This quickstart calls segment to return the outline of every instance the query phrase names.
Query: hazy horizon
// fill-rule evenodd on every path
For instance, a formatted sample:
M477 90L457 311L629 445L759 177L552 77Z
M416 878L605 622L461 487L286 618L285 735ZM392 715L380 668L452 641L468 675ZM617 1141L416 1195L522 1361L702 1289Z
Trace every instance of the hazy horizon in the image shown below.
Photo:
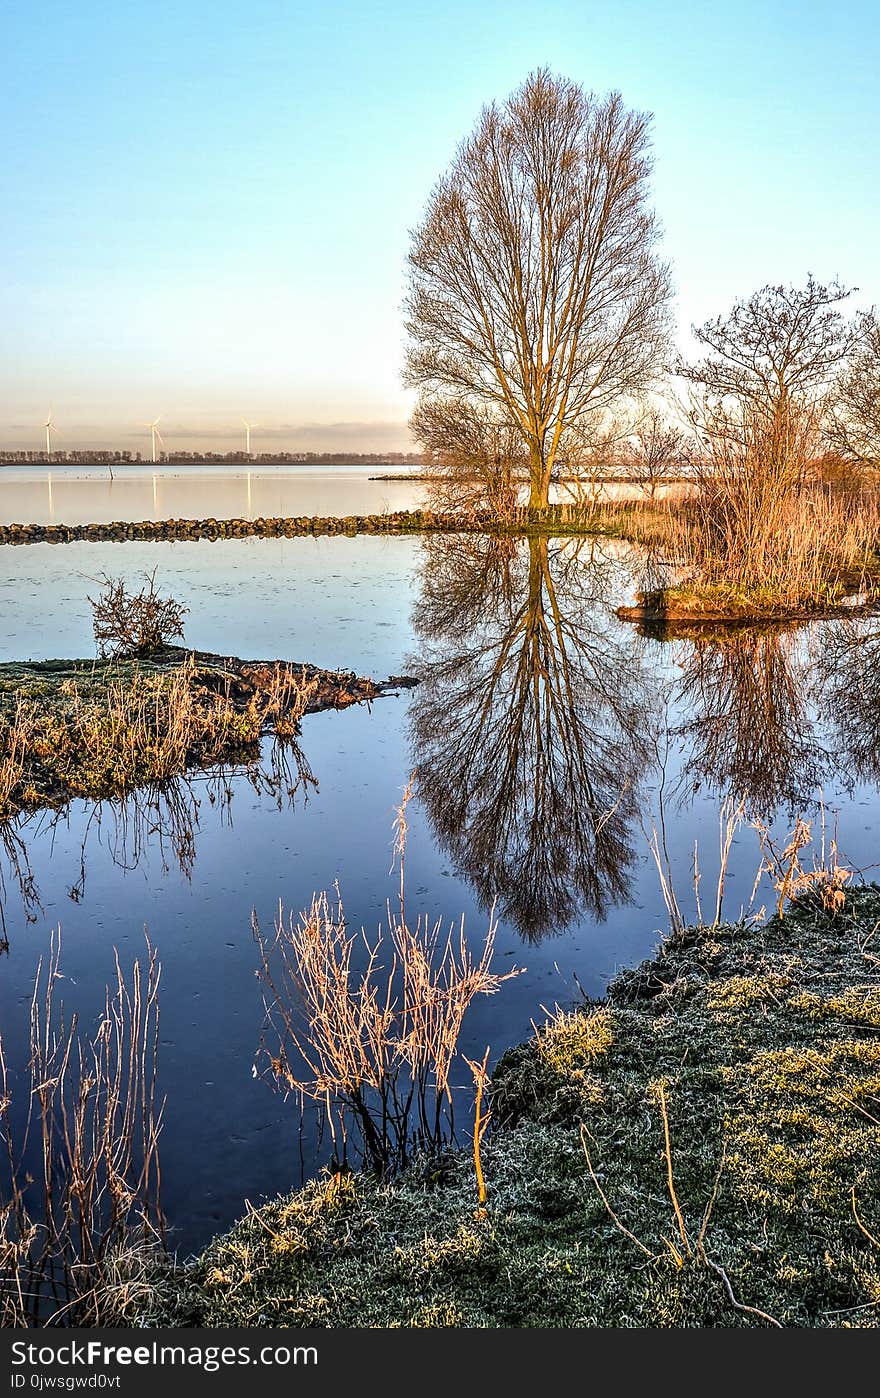
M808 272L859 287L852 309L880 301L880 260L872 172L880 102L875 76L880 58L876 6L862 0L831 10L812 0L749 0L708 10L694 0L624 0L612 9L593 0L549 0L539 13L523 0L489 0L477 9L459 0L432 14L389 0L378 11L343 0L320 11L300 3L183 0L129 8L41 1L4 8L6 71L0 102L8 151L0 180L5 216L0 232L0 311L6 331L0 351L0 446L39 450L51 407L61 449L149 447L146 423L159 415L168 448L232 450L244 443L241 416L259 424L251 449L407 451L411 400L399 381L404 335L401 310L408 239L434 184L487 101L500 100L542 63L597 92L619 87L628 105L654 113L654 198L675 283L679 343L687 349L689 329L770 281L803 283Z
M251 452L255 455L271 452L365 453L408 452L416 449L405 423L338 422L322 424L281 424L263 429L260 425L251 428ZM148 426L141 428L122 423L81 424L68 431L53 407L53 417L57 430L52 439L55 451L120 450L139 451L146 459L151 454L151 434ZM245 450L245 430L242 424L199 427L191 424L163 420L159 424L166 454L176 451L226 453ZM0 451L45 451L45 413L36 430L32 424L14 423L0 429Z

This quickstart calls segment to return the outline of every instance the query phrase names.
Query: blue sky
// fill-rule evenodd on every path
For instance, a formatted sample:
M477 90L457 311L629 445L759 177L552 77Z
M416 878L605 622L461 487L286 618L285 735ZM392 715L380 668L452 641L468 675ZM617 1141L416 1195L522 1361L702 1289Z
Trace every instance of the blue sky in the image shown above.
M265 445L378 449L403 445L410 400L399 386L407 238L437 177L487 100L502 97L542 63L598 91L619 88L629 104L654 112L655 199L674 276L680 333L768 281L803 281L807 272L859 285L858 304L880 301L878 142L880 135L880 29L877 0L649 3L645 0L528 0L301 4L296 0L0 1L4 80L0 89L4 158L0 172L0 442L35 446L50 403L67 447L89 442L139 445L137 424L161 413L169 446L235 446L241 414L262 423Z

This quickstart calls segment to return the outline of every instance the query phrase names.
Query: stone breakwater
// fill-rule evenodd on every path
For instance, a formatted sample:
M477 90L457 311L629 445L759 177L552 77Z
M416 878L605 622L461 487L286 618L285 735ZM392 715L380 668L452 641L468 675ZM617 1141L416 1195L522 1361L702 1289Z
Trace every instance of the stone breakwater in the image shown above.
M84 524L0 524L0 544L63 543L79 541L182 540L203 539L211 541L230 538L353 535L364 533L402 534L421 532L456 532L486 530L488 518L418 510L363 516L321 517L313 516L242 519L172 519L161 521L119 522Z
M248 519L173 519L154 521L71 524L0 524L0 545L39 543L98 542L122 542L134 540L215 540L252 537L283 537L373 534L453 533L496 533L519 534L533 530L550 531L561 528L566 532L610 532L607 525L590 516L576 513L570 506L553 506L543 511L522 510L509 518L486 512L464 514L423 510L390 512L376 515L275 517Z

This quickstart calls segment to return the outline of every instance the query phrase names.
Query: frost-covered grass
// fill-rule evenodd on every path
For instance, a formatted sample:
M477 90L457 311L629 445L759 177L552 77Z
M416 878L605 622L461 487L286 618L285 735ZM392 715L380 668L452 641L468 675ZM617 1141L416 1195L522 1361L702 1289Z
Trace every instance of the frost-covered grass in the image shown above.
M478 1209L471 1156L466 1149L382 1183L366 1175L326 1177L298 1192L252 1211L192 1262L158 1276L140 1309L141 1323L184 1325L598 1327L877 1326L880 1300L880 889L853 889L835 917L810 896L770 923L688 930L668 940L655 959L617 978L605 1002L565 1014L502 1059L493 1078L493 1131L482 1146L489 1205Z

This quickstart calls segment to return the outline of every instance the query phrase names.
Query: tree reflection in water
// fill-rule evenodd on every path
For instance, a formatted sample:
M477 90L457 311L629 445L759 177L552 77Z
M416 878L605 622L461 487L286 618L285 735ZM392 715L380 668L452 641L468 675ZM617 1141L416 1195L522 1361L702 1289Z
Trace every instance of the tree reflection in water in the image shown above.
M610 612L617 567L598 541L466 537L436 537L426 542L414 624L421 645L412 663L421 680L410 710L417 790L441 844L485 905L497 899L502 917L531 940L555 933L584 915L600 918L628 896L637 844L633 834L652 785L662 806L668 757L674 756L671 784L683 809L701 792L742 809L747 820L816 816L824 800L837 798L857 781L880 783L880 629L876 623L836 621L797 627L752 627L657 644L620 625Z
M647 761L652 710L651 691L642 666L642 639L612 623L608 600L614 566L596 541L438 536L425 542L421 587L413 622L422 647L411 663L420 679L410 713L418 792L441 843L486 905L496 899L502 917L531 940L558 931L586 911L602 919L611 905L627 898L634 855L632 828L637 812L637 789Z
M800 811L815 803L817 790L829 772L829 753L817 733L811 700L812 668L803 633L736 630L722 636L673 643L682 674L674 696L675 707L685 713L675 732L684 750L680 784L685 796L706 787L743 808L751 818L771 819L777 810Z
M816 647L817 688L822 710L833 736L840 766L846 768L854 781L880 786L880 631L876 617L869 620L844 621L821 628Z

